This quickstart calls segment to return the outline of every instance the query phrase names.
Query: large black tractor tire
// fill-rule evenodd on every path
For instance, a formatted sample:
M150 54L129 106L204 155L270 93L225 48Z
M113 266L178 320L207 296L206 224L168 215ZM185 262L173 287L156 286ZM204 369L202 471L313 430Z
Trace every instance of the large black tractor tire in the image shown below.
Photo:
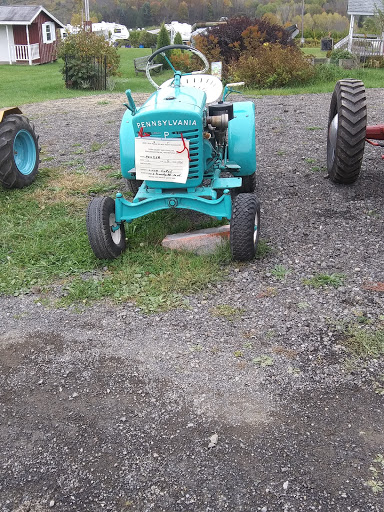
M23 115L13 114L7 116L0 124L0 183L6 188L22 188L31 184L35 179L38 171L39 161L38 137L36 136L33 124Z
M96 257L100 259L112 259L116 258L124 251L126 246L125 235L125 230L123 222L119 227L115 221L115 201L109 197L95 197L90 202L88 206L86 218L86 223L89 241L92 249ZM111 228L119 228L114 230Z
M247 261L251 260L255 257L259 238L260 226L260 205L255 195L251 193L238 194L233 200L232 205L232 215L230 223L230 245L232 258L237 261Z
M136 180L126 179L126 184L129 191L133 196L137 196L136 195L143 182L143 180Z
M365 145L366 129L367 120L366 97L365 88L363 82L359 80L348 79L338 81L335 87L332 97L330 106L328 126L327 149L327 168L330 179L336 183L346 184L350 184L354 182L358 179L361 169Z

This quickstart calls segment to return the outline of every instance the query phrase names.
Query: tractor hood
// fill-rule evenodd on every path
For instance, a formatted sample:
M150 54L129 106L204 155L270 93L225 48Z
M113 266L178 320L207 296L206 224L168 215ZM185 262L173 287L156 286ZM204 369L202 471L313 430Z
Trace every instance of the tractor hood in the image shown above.
M206 102L206 93L196 88L182 86L177 88L168 86L169 87L161 88L154 93L140 109L140 113L143 113L149 110L153 112L159 110L186 112L193 112L201 114Z
M135 137L150 137L171 139L173 138L189 140L190 148L190 171L188 181L189 186L196 186L200 184L204 158L203 143L203 116L206 100L206 93L195 88L183 86L179 88L165 87L155 92L133 116L129 110L124 114L120 131L120 152L122 175L129 178L135 167Z

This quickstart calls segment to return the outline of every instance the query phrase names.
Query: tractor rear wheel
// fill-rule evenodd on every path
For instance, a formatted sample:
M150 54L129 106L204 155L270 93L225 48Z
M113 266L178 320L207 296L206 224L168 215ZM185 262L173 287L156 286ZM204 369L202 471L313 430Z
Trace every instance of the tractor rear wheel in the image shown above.
M39 163L39 157L38 138L35 133L34 127L27 117L17 114L13 114L7 116L0 124L0 183L6 188L22 188L31 184L37 175Z
M115 201L109 197L95 197L90 202L87 210L86 223L89 241L92 249L96 257L100 259L110 259L117 258L125 249L126 245L124 223L118 225L115 220Z
M348 184L355 182L359 176L364 152L366 132L367 117L365 88L363 82L359 80L348 79L338 81L335 87L332 97L330 106L328 126L327 149L327 167L329 176L331 180L337 183Z
M260 225L260 205L255 195L250 193L238 194L233 200L232 205L232 215L230 223L230 246L233 259L239 261L247 261L252 260L255 256L259 237Z

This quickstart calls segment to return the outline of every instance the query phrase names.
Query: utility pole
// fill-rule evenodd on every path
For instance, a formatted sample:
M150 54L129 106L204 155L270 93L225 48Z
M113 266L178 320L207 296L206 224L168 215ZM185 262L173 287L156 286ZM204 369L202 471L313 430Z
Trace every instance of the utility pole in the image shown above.
M89 2L89 0L84 0L84 14L85 20L83 21L83 25L84 29L91 32L92 30L92 24L90 21Z
M304 4L304 0L302 0L302 5L301 22L301 41L300 41L302 45L303 45L305 41L304 38Z

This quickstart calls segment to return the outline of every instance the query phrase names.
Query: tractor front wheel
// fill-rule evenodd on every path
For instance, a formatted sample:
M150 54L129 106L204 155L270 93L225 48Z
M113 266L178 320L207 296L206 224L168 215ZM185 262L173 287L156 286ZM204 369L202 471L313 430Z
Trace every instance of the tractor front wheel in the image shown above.
M244 176L242 176L242 185L239 189L235 189L236 193L252 193L255 191L256 187L256 174L255 172L250 175Z
M360 173L364 151L365 143L367 118L365 86L361 80L348 79L338 81L336 85L332 96L329 114L327 145L327 168L330 179L336 183L346 184L350 184L354 182L358 179Z
M233 259L239 261L247 261L251 260L255 257L258 243L260 227L260 205L255 195L251 193L238 194L233 200L232 207L232 215L230 223L230 246Z
M34 127L25 115L11 114L6 117L0 124L0 183L6 188L22 188L31 184L37 175L39 163L39 157L38 138L35 133Z
M88 236L91 247L96 257L100 259L113 259L118 257L125 249L126 245L124 224L117 224L115 218L115 201L109 197L97 197L92 199L88 206L86 220Z

